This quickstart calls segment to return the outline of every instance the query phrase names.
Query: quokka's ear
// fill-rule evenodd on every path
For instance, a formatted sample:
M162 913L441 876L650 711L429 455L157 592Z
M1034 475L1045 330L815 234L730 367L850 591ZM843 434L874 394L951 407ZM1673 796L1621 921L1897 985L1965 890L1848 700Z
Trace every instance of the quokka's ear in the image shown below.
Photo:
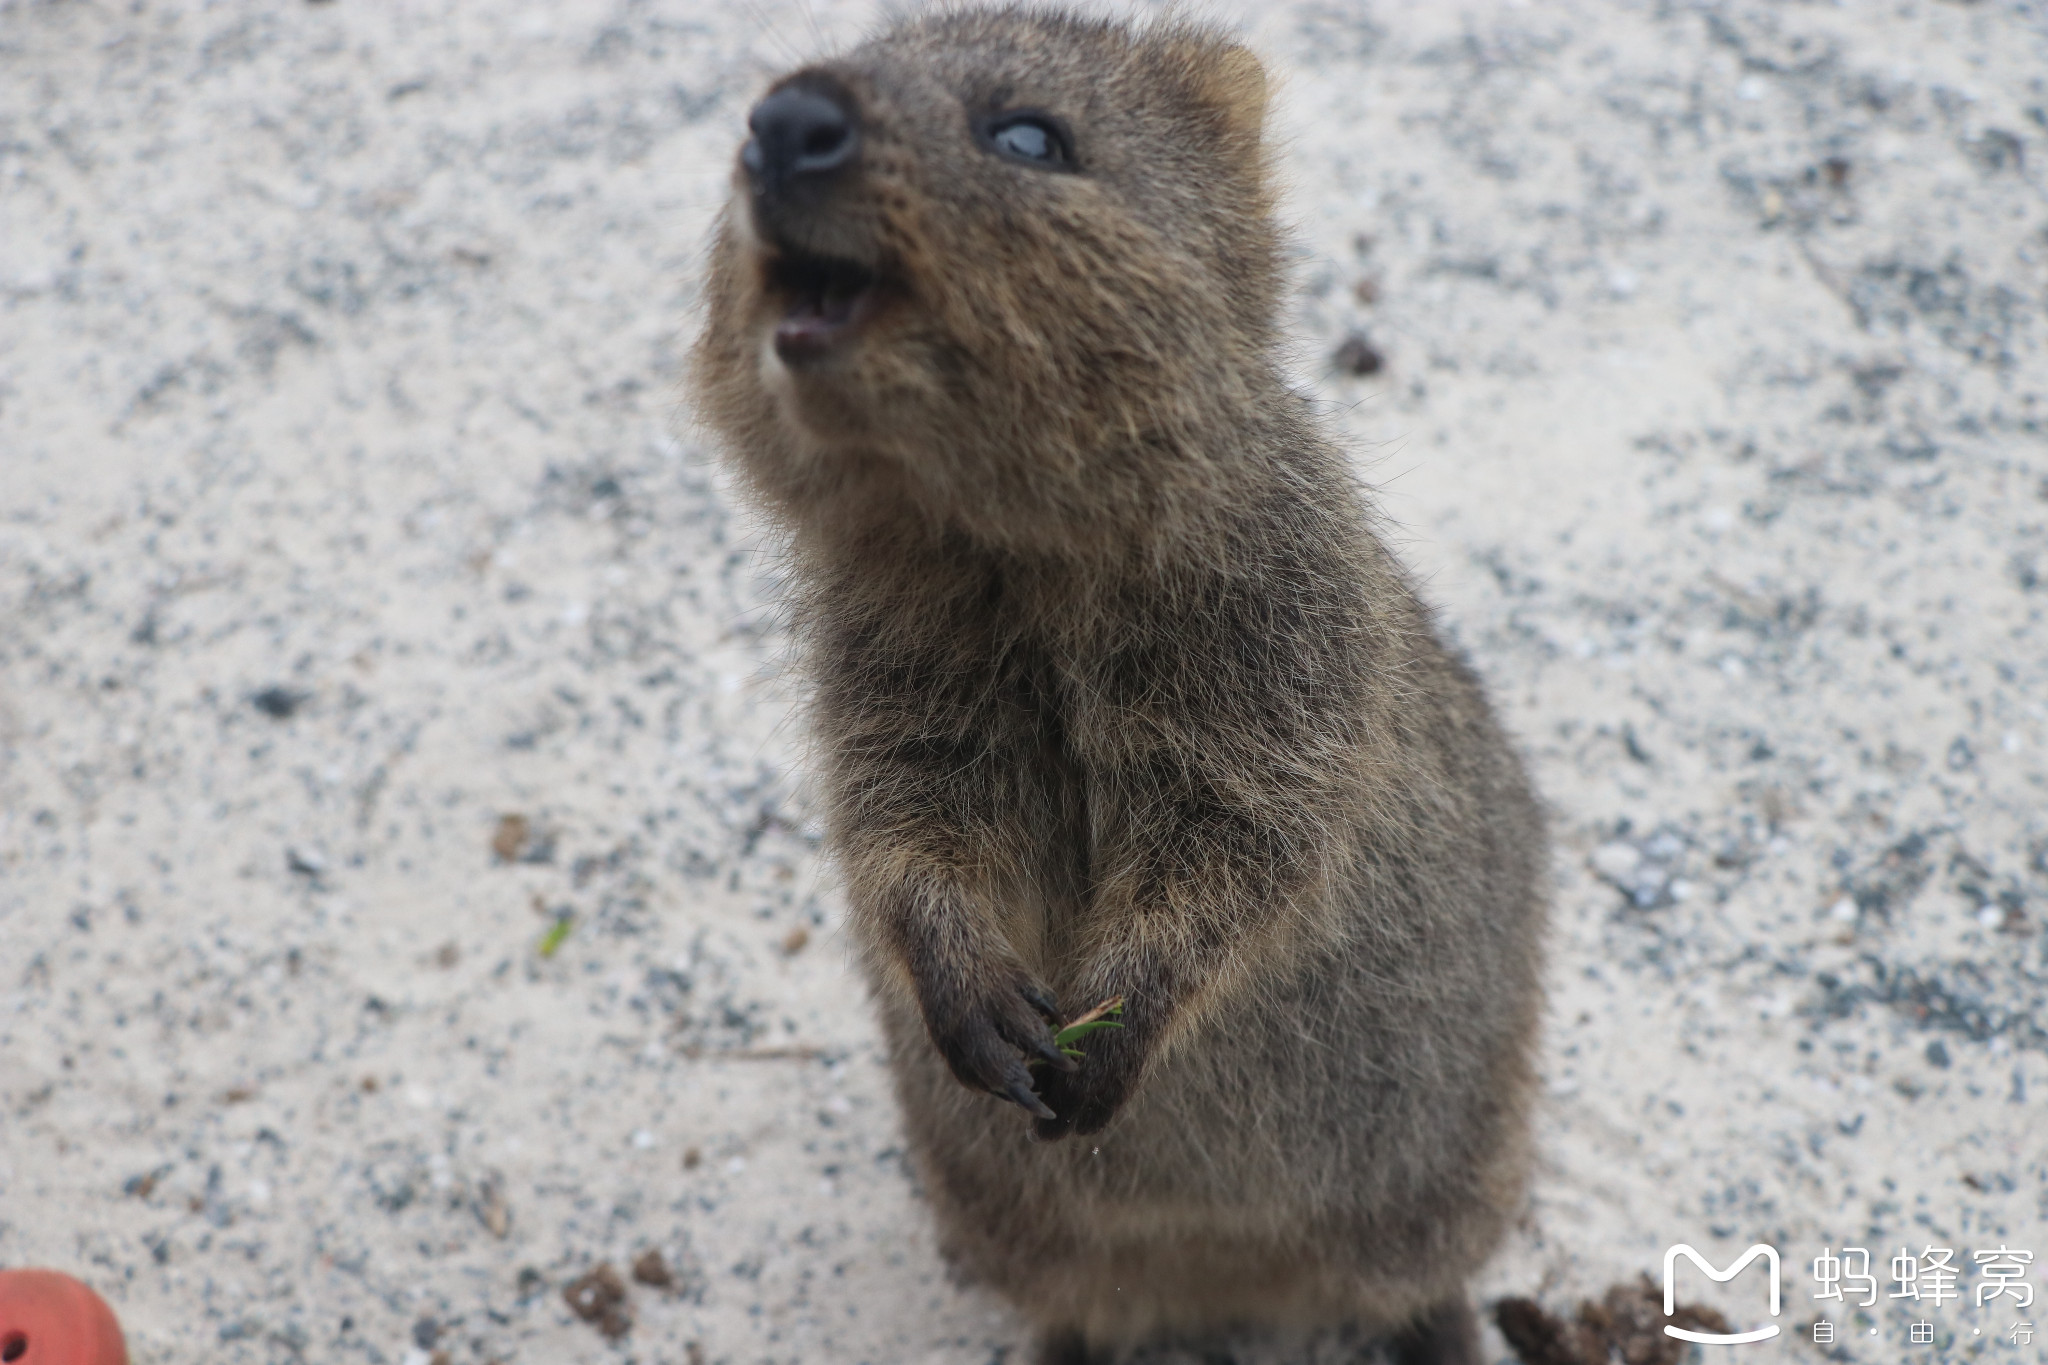
M1269 96L1268 78L1261 62L1248 48L1232 43L1220 47L1216 54L1210 86L1213 95L1225 111L1233 131L1254 142L1262 138Z
M1168 49L1173 60L1183 69L1189 88L1221 115L1224 128L1235 137L1256 146L1262 137L1269 94L1267 74L1259 59L1245 46L1214 34L1195 32L1177 34L1169 40Z

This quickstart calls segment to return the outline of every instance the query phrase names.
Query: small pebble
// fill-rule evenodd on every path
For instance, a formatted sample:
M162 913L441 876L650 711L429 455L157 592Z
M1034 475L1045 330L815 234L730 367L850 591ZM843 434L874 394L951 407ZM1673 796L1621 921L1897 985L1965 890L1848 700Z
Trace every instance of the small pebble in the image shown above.
M527 816L515 813L502 815L497 823L489 845L499 861L510 863L517 860L530 835L531 826Z
M605 1338L616 1340L630 1331L632 1320L624 1283L608 1262L602 1262L565 1287L563 1294L565 1302L579 1319L594 1326Z
M659 1249L649 1248L636 1258L632 1266L632 1278L638 1283L661 1289L668 1289L674 1286L675 1278Z
M1362 333L1354 331L1338 346L1333 356L1333 364L1339 373L1357 377L1368 376L1379 372L1384 367L1384 359L1380 351L1369 342Z
M291 718L308 698L306 694L278 685L272 685L250 696L251 705L267 716L281 720Z

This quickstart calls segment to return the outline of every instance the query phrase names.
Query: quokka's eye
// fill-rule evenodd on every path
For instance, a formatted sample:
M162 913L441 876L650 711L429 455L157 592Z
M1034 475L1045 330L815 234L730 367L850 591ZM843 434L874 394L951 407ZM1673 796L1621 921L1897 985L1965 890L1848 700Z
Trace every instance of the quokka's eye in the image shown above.
M981 130L983 142L990 150L1006 158L1048 169L1075 170L1071 137L1063 123L1052 116L1040 113L1014 113L996 116L983 123Z

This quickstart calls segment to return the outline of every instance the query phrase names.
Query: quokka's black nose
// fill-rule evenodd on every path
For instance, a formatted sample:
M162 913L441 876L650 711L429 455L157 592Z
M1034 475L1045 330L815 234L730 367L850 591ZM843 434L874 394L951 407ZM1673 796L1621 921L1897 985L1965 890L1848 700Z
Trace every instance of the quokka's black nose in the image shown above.
M748 121L753 137L742 150L742 161L758 192L772 195L804 183L822 184L852 165L859 149L859 133L854 119L842 100L812 85L790 85L767 96L753 110Z

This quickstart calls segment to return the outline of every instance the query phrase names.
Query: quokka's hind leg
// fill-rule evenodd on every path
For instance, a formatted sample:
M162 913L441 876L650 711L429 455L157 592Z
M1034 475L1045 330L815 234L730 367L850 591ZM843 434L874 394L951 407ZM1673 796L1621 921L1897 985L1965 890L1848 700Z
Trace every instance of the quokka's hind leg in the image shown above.
M1388 1358L1392 1365L1481 1365L1478 1321L1469 1301L1461 1296L1436 1306L1417 1321L1391 1338L1388 1344Z

